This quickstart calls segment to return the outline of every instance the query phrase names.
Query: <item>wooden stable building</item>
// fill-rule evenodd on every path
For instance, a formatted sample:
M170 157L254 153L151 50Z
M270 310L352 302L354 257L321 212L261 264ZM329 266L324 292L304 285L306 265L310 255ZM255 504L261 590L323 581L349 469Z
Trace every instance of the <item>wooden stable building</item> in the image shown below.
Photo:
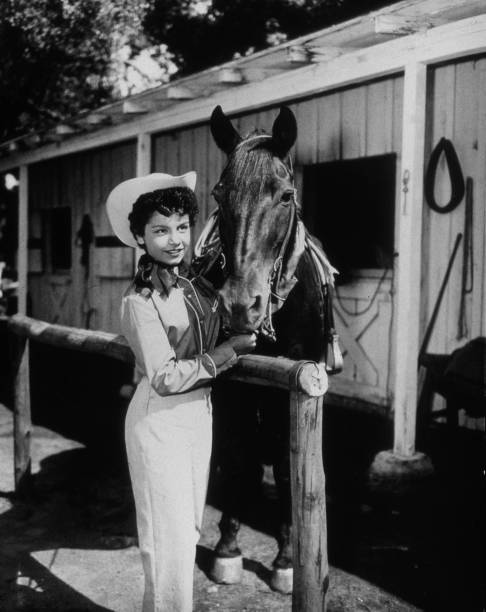
M42 134L40 138L24 137L0 145L0 172L19 172L19 244L18 265L21 284L20 309L26 311L27 297L32 317L73 326L117 332L120 297L134 272L134 252L114 239L103 205L109 190L121 180L153 171L181 173L194 169L198 174L197 193L201 209L196 236L215 204L210 194L225 161L211 138L207 120L218 103L242 133L271 126L281 104L289 105L297 116L299 134L293 157L304 218L310 230L320 238L341 275L335 309L345 360L344 372L332 380L331 390L348 401L395 411L395 452L406 456L414 453L417 385L417 356L458 234L465 231L465 202L447 215L430 210L424 199L424 173L431 151L443 136L453 142L464 177L472 178L472 217L467 248L459 248L428 348L432 353L448 353L473 338L486 335L486 9L485 0L406 0L390 7L156 88L106 106ZM451 185L443 158L436 174L435 191L437 201L448 201ZM484 429L484 419L469 419L462 414L461 425Z

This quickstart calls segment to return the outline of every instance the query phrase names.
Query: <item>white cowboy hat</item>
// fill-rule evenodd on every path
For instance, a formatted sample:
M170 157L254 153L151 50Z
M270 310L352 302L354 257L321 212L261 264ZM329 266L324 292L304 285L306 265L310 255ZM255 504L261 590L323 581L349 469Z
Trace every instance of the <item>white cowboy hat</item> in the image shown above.
M128 215L132 211L133 205L140 195L157 190L175 187L187 187L194 191L197 176L196 172L192 171L180 176L174 176L162 173L153 173L142 177L138 177L126 180L116 186L109 194L106 203L107 214L113 230L117 237L125 244L131 247L139 246L130 230Z

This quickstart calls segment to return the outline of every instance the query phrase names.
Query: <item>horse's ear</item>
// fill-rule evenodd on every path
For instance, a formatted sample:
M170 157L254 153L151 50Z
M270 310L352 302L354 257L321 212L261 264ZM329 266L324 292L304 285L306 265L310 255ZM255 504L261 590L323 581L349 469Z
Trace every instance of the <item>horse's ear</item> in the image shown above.
M295 142L297 137L297 123L293 112L287 106L282 106L278 115L273 125L272 132L272 150L274 154L281 158L285 157Z
M213 110L210 121L210 126L212 135L218 147L229 156L241 140L240 136L233 126L231 122L224 113L221 107L219 105Z

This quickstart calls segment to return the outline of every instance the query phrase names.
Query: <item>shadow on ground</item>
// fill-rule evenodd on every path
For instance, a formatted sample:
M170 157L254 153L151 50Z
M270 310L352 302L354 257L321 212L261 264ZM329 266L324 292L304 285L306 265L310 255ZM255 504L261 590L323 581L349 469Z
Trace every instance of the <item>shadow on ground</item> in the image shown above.
M436 468L436 478L406 497L393 499L371 496L366 487L366 472L376 452L391 447L391 422L374 415L326 405L324 432L324 454L327 478L329 554L331 564L362 578L424 610L478 612L484 609L483 575L484 571L484 438L466 431L451 436L442 426L431 427L423 437L422 450L429 454ZM33 496L28 503L15 503L9 491L0 492L0 571L1 577L0 610L108 610L87 599L49 571L49 561L41 563L31 556L33 551L55 551L61 549L112 550L134 544L135 530L132 502L122 442L122 423L126 403L117 395L120 384L129 374L121 368L112 372L102 359L96 362L38 353L33 348L34 357L49 366L49 378L39 370L33 373L32 387L37 399L33 411L35 421L87 444L87 448L69 450L45 457L34 480ZM274 534L277 503L274 486L267 479L262 486L262 494L249 504L251 512L242 519L254 529L267 534ZM218 508L221 503L218 472L213 472L208 500ZM265 582L269 580L268 568L248 558L245 567ZM208 546L199 546L197 561L200 568L207 573L210 555ZM29 584L22 584L22 574L28 576ZM83 372L84 384L79 384L79 372ZM59 383L53 384L52 373Z
M33 488L28 500L15 502L11 493L0 492L0 508L4 510L0 517L0 540L2 544L0 555L0 573L3 583L0 592L0 610L107 610L97 605L49 571L55 562L58 551L65 549L90 550L110 550L133 544L135 531L131 509L129 484L121 475L119 469L100 467L98 458L85 449L74 449L52 455L41 462L41 470L33 478ZM49 554L49 559L44 553L42 564L34 557L43 551Z
M324 436L325 460L328 486L329 550L332 563L426 610L443 611L479 612L484 610L485 600L483 581L484 569L484 488L485 451L484 435L466 430L451 432L443 425L434 425L422 433L420 449L431 458L435 469L435 478L425 481L406 496L392 498L370 494L366 486L366 470L377 451L391 447L391 423L370 415L344 412L336 407L329 407Z

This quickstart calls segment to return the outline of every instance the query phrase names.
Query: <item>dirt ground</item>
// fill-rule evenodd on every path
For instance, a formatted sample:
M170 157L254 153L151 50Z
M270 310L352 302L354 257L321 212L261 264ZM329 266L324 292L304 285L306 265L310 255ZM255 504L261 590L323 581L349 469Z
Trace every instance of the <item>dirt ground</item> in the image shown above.
M13 495L13 443L8 380L0 376L0 612L97 610L124 612L140 610L143 582L141 565L136 545L133 507L124 456L122 429L126 400L120 399L120 382L132 378L130 369L107 358L50 349L31 343L31 389L34 430L33 445L34 497L29 504L15 502ZM377 451L392 448L392 420L377 415L325 404L323 442L326 482L330 571L329 612L402 612L416 610L435 612L484 612L484 515L485 461L484 434L462 431L451 434L444 426L435 425L419 432L418 448L430 457L436 470L435 477L401 498L371 494L367 485L367 471ZM244 581L238 586L219 586L208 580L207 567L217 538L221 504L217 472L213 471L195 576L195 611L291 611L291 597L274 593L268 586L269 570L277 549L274 534L276 510L275 490L270 477L265 478L262 496L252 501L241 531L241 544L244 554ZM8 371L7 353L0 349L0 374Z
M44 611L64 610L133 612L140 609L143 584L142 570L134 534L128 484L121 471L112 465L99 465L97 456L80 444L43 427L36 427L33 439L33 470L35 474L35 497L30 504L13 503L13 463L12 414L0 404L0 608L3 612L35 610ZM268 587L269 569L276 552L276 541L266 533L244 525L241 531L241 544L245 552L243 581L240 585L220 586L210 581L206 574L210 553L218 537L217 523L221 512L209 504L206 509L203 534L198 549L195 577L195 610L199 612L220 611L291 611L291 597L275 593ZM331 612L384 610L392 612L413 611L417 608L348 572L332 567L329 606ZM266 491L271 498L273 487L269 484Z

